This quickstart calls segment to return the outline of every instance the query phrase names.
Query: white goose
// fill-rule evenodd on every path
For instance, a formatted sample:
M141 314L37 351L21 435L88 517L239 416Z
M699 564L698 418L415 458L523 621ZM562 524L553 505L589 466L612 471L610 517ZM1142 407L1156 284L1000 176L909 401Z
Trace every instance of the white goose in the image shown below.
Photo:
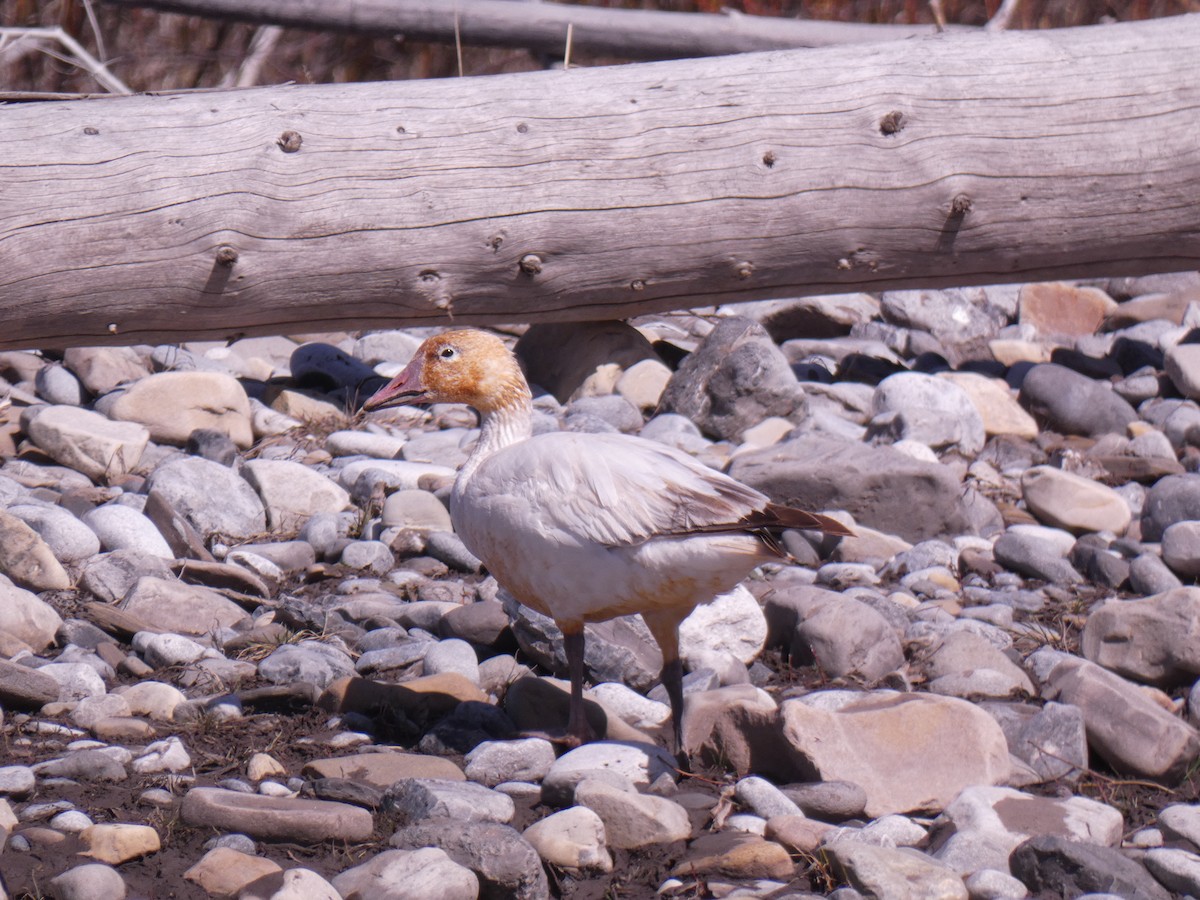
M560 432L531 436L531 393L516 359L497 337L474 329L444 333L426 340L405 369L364 404L366 411L404 404L453 402L471 405L481 416L481 437L457 477L450 500L451 520L460 539L518 601L554 619L563 634L571 685L567 740L576 745L593 737L583 709L584 624L639 612L662 649L664 663L661 677L672 705L675 753L680 755L683 701L678 632L680 622L698 605L732 589L759 564L783 555L767 532L787 528L811 529L841 536L853 533L832 518L774 504L766 496L663 444L627 435Z

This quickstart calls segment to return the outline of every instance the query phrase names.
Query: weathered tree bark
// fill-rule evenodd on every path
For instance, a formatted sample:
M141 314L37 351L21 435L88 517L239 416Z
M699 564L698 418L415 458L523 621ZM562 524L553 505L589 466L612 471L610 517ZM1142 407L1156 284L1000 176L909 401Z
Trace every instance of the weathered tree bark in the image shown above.
M374 326L602 318L769 296L1171 271L1200 268L1200 81L1200 15L1167 20L1050 32L950 36L874 45L434 82L308 86L16 105L0 109L0 345L10 347L146 341Z
M934 26L849 23L729 14L715 15L562 5L555 3L520 3L507 0L259 0L103 0L113 5L149 7L159 10L214 18L381 35L400 35L415 40L524 48L561 55L565 52L568 25L572 26L571 43L574 51L583 50L630 59L667 59L905 39L934 33Z

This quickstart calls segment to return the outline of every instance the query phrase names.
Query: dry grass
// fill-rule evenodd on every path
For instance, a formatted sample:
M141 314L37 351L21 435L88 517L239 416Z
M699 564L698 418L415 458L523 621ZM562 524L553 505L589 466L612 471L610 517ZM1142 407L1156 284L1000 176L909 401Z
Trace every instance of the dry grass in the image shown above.
M245 60L258 27L138 9L110 7L97 0L0 0L0 25L14 27L62 27L135 91L214 87L235 75ZM261 83L324 83L446 77L458 74L455 46L289 29L284 29L258 76ZM933 20L928 0L677 0L621 2L617 0L575 0L582 5L715 13L728 6L751 14L879 23L928 23ZM1122 20L1152 18L1200 10L1200 0L1023 0L1012 27L1039 28L1092 24L1107 18ZM98 90L94 78L59 59L31 47L12 49L0 54L0 85L7 91L90 92ZM541 63L522 50L464 47L464 74L477 75L537 69ZM947 22L981 25L994 13L1001 0L941 0ZM573 52L572 63L583 65L619 61L594 59ZM87 1L93 4L98 33L89 20Z

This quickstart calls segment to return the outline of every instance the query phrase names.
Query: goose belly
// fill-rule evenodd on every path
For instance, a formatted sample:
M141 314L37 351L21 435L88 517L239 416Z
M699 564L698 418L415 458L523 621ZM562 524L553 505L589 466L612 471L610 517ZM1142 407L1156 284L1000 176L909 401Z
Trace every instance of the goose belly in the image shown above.
M681 618L699 603L706 602L736 586L759 564L773 557L754 536L742 534L717 534L653 539L635 546L610 548L592 544L554 543L532 547L517 533L492 532L485 535L472 535L468 546L485 563L498 582L524 604L564 624L600 621L626 614L678 610Z

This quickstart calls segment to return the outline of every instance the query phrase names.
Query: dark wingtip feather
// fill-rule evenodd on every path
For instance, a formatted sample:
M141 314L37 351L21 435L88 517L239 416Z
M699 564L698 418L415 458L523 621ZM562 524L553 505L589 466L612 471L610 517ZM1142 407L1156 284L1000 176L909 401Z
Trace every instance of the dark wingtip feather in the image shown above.
M777 504L771 503L764 509L764 525L776 528L787 528L803 530L818 530L833 536L854 537L855 532L842 523L831 517Z

